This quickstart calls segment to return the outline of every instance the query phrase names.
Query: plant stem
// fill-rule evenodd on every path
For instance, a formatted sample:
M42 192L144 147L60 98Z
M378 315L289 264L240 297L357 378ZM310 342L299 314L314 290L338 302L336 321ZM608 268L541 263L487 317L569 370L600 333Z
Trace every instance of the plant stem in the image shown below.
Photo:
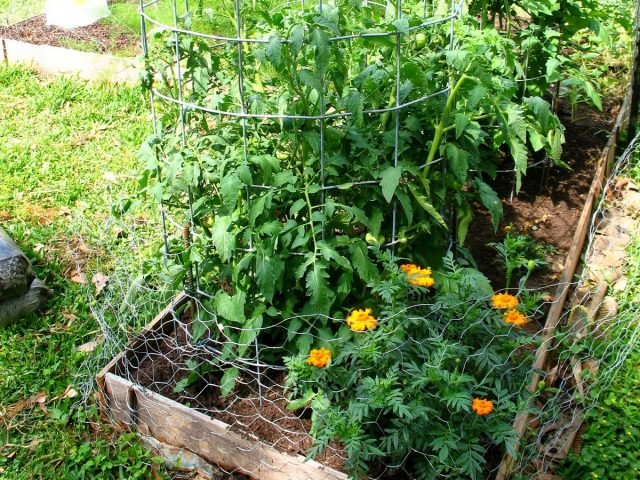
M427 165L423 171L423 178L427 178L430 169L430 165L434 160L444 137L447 125L446 125L450 111L452 110L455 100L456 95L464 82L471 77L464 74L462 74L452 89L448 98L445 107L435 132L433 142L426 161Z

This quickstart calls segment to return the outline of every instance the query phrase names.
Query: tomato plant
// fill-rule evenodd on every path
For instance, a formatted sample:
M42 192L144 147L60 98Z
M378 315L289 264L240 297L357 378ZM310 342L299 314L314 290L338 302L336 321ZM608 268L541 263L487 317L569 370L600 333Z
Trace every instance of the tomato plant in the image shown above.
M285 8L276 12L257 10L241 31L259 42L212 44L203 37L157 33L156 51L149 59L149 78L159 78L156 91L167 98L185 100L185 108L161 111L162 128L140 150L148 171L144 183L157 200L189 212L194 239L186 251L178 241L173 244L183 272L197 263L202 284L211 294L210 309L229 322L254 329L265 322L265 314L287 318L299 313L340 315L358 299L374 272L369 250L372 243L390 246L415 261L437 266L452 232L463 243L473 216L471 202L479 200L491 213L496 225L502 213L500 201L490 185L497 168L511 162L518 188L527 168L528 152L542 150L559 161L563 136L561 125L540 96L521 99L513 76L522 68L513 52L514 43L495 32L481 32L463 24L457 26L455 48L450 49L449 24L437 25L410 40L423 21L411 13L399 18L357 2L346 2L337 6L326 6L322 13ZM303 351L309 344L304 325L293 325L291 334ZM180 83L171 62L177 49L181 56Z

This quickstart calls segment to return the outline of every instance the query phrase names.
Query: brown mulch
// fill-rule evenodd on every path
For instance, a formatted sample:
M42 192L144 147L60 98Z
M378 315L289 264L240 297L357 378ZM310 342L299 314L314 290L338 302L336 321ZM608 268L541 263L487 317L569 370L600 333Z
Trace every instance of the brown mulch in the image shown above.
M27 42L38 45L45 45L61 47L66 47L64 40L87 42L93 44L95 50L99 53L111 54L120 51L127 51L139 49L140 39L137 34L117 25L104 22L100 22L89 26L72 29L64 29L47 25L45 15L39 15L10 26L0 27L0 37Z

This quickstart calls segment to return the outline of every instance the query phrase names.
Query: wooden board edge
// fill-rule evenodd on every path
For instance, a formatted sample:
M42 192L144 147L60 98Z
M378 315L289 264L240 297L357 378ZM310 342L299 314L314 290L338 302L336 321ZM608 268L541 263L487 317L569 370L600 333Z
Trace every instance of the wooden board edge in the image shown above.
M250 476L258 475L257 480L298 480L302 478L312 480L348 480L348 475L312 460L308 460L300 455L288 455L268 446L263 445L255 440L232 431L229 425L149 390L134 386L138 412L136 416L140 423L144 423L156 439L180 448L186 448L202 458L232 470L239 470ZM207 432L207 438L190 446L189 441L195 440L188 436L188 425L196 425L199 432ZM223 441L223 437L225 442L235 447L232 455L221 457L220 452L216 452L215 440ZM166 415L149 415L150 409L163 407L175 415L173 419ZM256 470L247 466L258 460L262 469ZM154 426L144 420L148 417L157 422ZM186 435L185 442L180 441L181 435Z
M290 455L261 444L256 440L232 431L229 425L145 388L139 386L108 371L104 377L105 395L108 399L107 418L119 428L136 431L140 436L149 436L173 449L183 449L209 463L218 465L230 471L240 471L259 480L348 480L348 475L312 460L308 460L299 455Z

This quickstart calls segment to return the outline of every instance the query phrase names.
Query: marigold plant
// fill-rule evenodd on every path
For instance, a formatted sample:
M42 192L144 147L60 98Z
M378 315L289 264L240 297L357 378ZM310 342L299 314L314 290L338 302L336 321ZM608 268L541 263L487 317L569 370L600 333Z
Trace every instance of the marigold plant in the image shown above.
M513 309L507 311L504 315L504 319L505 323L512 324L519 327L524 325L528 322L528 318L521 312L517 310Z
M472 402L472 409L477 415L481 416L490 414L494 410L494 406L493 401L479 398L474 398Z
M408 276L408 282L412 285L428 288L432 287L436 283L432 276L432 271L430 267L424 268L420 267L414 264L404 264L400 266L400 270Z
M492 296L492 307L499 309L514 309L519 303L519 302L516 296L506 293L497 293Z
M330 361L332 357L330 351L326 348L321 348L317 349L313 349L311 350L307 359L307 363L312 366L319 368L325 368Z
M351 312L347 318L346 322L350 329L354 331L363 331L370 330L376 327L378 323L376 319L372 314L372 308L367 308L365 309L357 309Z

